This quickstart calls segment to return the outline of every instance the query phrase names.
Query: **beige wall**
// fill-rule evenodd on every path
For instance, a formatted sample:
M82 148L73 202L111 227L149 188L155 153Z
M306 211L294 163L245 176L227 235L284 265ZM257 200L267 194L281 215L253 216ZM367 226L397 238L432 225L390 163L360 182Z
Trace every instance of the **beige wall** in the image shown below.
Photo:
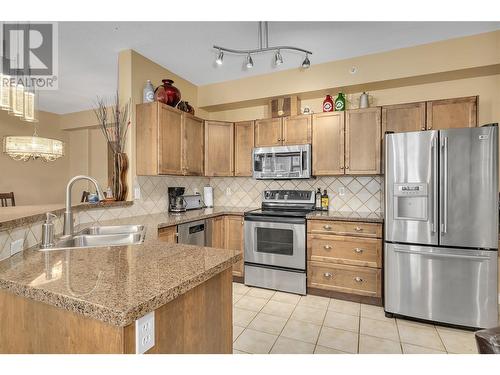
M64 181L68 180L70 166L68 155L71 151L68 134L59 128L59 119L57 115L45 112L39 112L38 135L42 137L59 139L65 142L65 156L53 162L46 162L39 160L31 160L27 162L15 161L2 152L0 156L0 192L14 191L17 205L25 205L49 203L60 203L64 201ZM9 116L6 111L0 111L0 138L9 135L33 135L33 125L23 121L16 117Z

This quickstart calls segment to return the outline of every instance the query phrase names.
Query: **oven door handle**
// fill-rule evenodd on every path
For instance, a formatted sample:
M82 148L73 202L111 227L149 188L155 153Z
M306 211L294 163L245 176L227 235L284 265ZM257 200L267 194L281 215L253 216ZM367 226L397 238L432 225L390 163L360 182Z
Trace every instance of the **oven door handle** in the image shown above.
M246 216L245 218L244 216L244 221L255 222L268 222L275 223L296 224L305 224L307 219L303 218L289 217L290 218L282 217L278 217L256 216L258 217L250 216Z

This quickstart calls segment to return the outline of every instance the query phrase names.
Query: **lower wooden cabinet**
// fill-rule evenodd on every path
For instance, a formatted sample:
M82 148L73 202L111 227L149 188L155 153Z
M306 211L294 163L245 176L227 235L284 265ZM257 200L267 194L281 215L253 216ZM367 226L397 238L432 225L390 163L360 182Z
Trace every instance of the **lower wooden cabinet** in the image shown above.
M243 234L243 216L225 216L225 226L224 230L225 234L225 248L233 250L239 250L243 251L244 247ZM233 276L243 277L244 273L244 264L242 259L241 261L233 265Z
M168 226L170 227L162 228L158 229L158 239L161 241L171 243L177 243L177 227L175 226Z
M343 293L339 296L347 295L365 297L372 297L371 301L381 305L382 299L382 224L378 223L334 221L326 220L307 220L307 287L324 292L332 292Z
M207 227L211 228L211 233L209 233L211 240L211 247L218 248L225 248L225 221L223 216L217 216L219 217L210 218L210 225Z

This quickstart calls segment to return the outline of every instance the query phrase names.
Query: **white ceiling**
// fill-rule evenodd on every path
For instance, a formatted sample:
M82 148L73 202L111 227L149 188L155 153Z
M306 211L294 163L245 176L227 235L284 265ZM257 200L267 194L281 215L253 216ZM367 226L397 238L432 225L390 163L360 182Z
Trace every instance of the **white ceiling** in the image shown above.
M225 54L223 66L216 66L214 62L216 54L212 47L215 43L228 48L245 49L257 47L257 22L59 22L59 90L40 92L40 106L42 110L58 113L68 113L92 108L97 95L112 97L117 87L117 61L119 50L133 49L197 85L225 81L299 67L304 57L302 53L283 52L284 63L278 69L272 65L272 53L254 56L254 69L248 71L243 68L244 57ZM269 22L269 45L292 45L313 51L310 63L315 64L469 35L500 29L500 22Z

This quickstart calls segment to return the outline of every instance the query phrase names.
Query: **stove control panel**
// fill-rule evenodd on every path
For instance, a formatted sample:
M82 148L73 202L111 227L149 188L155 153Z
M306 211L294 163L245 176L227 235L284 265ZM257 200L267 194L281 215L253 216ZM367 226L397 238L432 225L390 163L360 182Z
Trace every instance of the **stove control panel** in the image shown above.
M265 190L263 193L263 202L277 202L275 201L284 202L301 202L305 203L310 202L314 202L314 192L305 190Z

